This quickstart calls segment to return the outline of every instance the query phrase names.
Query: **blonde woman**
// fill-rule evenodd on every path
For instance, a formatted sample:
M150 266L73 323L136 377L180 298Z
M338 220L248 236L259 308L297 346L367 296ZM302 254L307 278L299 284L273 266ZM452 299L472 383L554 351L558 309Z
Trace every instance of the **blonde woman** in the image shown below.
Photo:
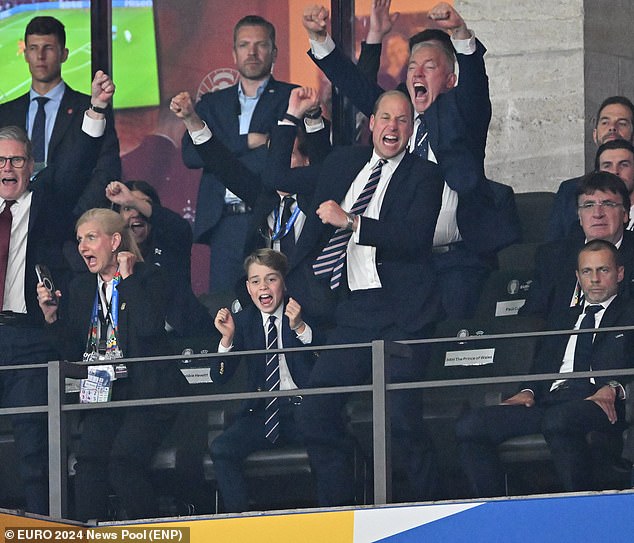
M96 362L88 367L88 375L82 382L79 400L85 403L150 397L162 394L161 383L176 383L180 372L165 363L148 363L126 364L123 358L154 356L168 353L164 343L165 285L160 271L156 266L145 265L135 241L120 215L110 209L91 209L80 217L76 225L78 249L90 273L78 275L69 287L68 314L59 315L51 294L41 282L38 286L38 300L51 331L51 338L58 343L60 353L64 359ZM164 421L158 420L165 414L154 409L106 409L85 412L81 438L78 446L75 485L75 517L82 521L107 518L109 490L114 490L121 502L118 518L148 518L157 514L153 491L146 471L161 434ZM65 294L56 290L57 298Z

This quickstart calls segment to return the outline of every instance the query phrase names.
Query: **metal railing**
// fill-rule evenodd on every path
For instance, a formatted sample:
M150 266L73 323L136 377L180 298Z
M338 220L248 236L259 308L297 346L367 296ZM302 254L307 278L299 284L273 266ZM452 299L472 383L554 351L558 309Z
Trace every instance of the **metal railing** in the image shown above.
M520 382L526 379L526 374L475 378L389 383L388 376L391 358L410 356L410 346L443 343L463 343L574 334L634 331L634 326L575 331L565 330L482 335L459 338L453 337L393 342L378 340L370 343L292 348L223 353L195 354L126 359L125 364L189 360L206 360L218 357L247 356L263 355L271 352L286 353L298 351L319 352L329 350L371 349L372 369L370 384L263 392L225 393L141 399L88 404L65 404L65 377L77 375L78 366L84 366L90 363L53 361L43 364L0 366L0 371L32 369L48 369L48 405L0 409L0 416L27 413L46 413L48 417L50 517L63 518L66 512L67 502L66 485L67 473L66 442L67 438L66 413L83 410L204 403L257 398L316 395L321 394L348 394L356 392L370 392L372 396L372 408L374 492L374 504L385 504L390 502L392 493L390 447L390 416L387 398L390 391L413 389L447 388L474 385L488 385ZM565 378L581 378L611 376L634 376L634 368L627 369L568 373ZM560 373L530 374L530 381L551 381L561 377ZM109 364L105 361L96 364Z

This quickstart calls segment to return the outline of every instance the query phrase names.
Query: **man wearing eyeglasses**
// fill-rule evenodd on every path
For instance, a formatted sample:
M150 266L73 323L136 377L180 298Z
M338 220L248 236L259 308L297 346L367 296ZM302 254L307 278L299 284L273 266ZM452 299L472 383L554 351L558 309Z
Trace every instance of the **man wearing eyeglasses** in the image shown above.
M57 358L50 341L36 296L37 279L35 265L44 265L50 270L56 286L65 292L70 273L62 251L64 242L73 239L74 216L72 212L89 180L78 172L94 169L103 143L106 122L104 114L89 110L84 113L83 123L72 136L75 142L74 153L65 160L49 165L37 175L35 182L31 183L35 163L32 144L23 128L16 126L0 127L0 366L44 363ZM19 460L18 467L26 500L25 510L47 516L49 510L48 497L47 426L45 414L22 414L10 416ZM47 376L45 368L0 371L0 408L8 408L47 405ZM92 85L92 99L109 105L115 86L107 75L98 70ZM60 298L60 304L65 305L66 299ZM0 479L0 489L6 483Z
M593 141L598 146L597 159L604 145L617 140L623 140L627 142L632 142L634 131L634 104L627 98L623 96L612 96L605 99L598 109L595 125L593 131ZM570 234L575 226L576 208L576 202L575 195L582 178L576 177L562 182L559 187L549 217L546 241L551 241L564 238ZM611 171L616 174L613 170L596 166L595 170ZM618 173L627 185L629 181Z
M620 285L620 293L630 295L634 278L634 234L624 228L629 224L630 202L630 193L622 179L610 172L593 172L581 178L577 192L577 212L580 228L576 228L567 238L546 243L539 248L535 258L535 276L525 304L520 310L520 314L546 317L554 308L579 305L583 303L583 295L575 276L576 256L579 250L586 242L596 239L601 239L613 243L619 251L624 267L624 278Z

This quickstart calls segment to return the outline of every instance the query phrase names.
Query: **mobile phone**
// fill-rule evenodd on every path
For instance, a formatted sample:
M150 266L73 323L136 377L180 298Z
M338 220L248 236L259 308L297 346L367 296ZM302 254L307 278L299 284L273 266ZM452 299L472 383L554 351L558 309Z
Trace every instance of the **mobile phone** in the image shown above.
M44 287L48 290L52 297L52 299L45 303L48 305L57 305L58 299L55 293L55 288L50 271L45 265L39 265L39 264L35 266L35 270L38 278L38 281L44 284Z

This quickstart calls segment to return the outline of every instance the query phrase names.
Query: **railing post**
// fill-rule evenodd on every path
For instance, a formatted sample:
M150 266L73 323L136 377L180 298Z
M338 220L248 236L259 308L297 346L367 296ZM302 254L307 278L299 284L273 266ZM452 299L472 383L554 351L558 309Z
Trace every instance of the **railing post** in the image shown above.
M62 371L63 363L59 361L48 362L48 444L49 466L49 515L54 518L64 518L67 506L66 493L66 478L67 474L66 461L66 449L65 442L66 438L65 423L61 410L65 379Z
M386 388L386 374L387 370L386 359L386 343L382 340L372 341L372 360L373 436L374 489L374 505L387 504L391 499L392 490L391 449L391 435L388 399Z

